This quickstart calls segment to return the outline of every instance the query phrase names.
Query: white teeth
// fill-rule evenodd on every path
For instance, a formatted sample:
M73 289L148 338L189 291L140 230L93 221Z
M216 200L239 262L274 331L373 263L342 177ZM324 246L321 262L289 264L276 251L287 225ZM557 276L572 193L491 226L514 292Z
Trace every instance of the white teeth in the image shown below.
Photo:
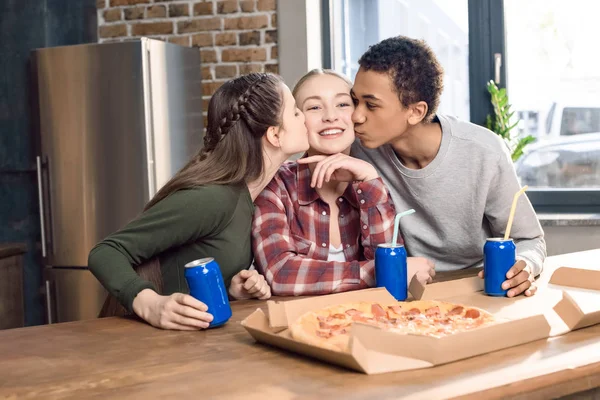
M339 134L343 132L343 130L339 129L330 129L320 132L320 135L324 136L326 135L330 135Z

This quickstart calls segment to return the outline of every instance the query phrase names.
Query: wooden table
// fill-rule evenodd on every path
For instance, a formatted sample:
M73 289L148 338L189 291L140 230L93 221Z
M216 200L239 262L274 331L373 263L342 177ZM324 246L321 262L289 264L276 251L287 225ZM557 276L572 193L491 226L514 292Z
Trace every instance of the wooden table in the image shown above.
M464 396L468 398L501 398L510 397L530 399L556 397L591 389L600 386L600 324L547 340L543 340L429 369L369 376L325 364L320 362L255 343L240 325L240 321L258 307L266 308L264 301L233 302L233 318L222 328L200 332L179 332L158 330L134 319L112 318L17 329L0 332L0 398L179 398L244 399L339 398L358 399L419 398L432 399ZM544 287L552 270L561 265L588 267L600 259L600 250L550 257L540 283Z

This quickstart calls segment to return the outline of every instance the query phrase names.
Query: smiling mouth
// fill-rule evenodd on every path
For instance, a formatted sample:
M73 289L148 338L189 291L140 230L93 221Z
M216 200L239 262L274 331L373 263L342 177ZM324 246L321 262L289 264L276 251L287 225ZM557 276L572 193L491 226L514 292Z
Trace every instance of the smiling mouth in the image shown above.
M320 132L319 133L320 136L325 137L330 137L337 136L343 134L344 130L339 128L330 128L332 129L327 129Z

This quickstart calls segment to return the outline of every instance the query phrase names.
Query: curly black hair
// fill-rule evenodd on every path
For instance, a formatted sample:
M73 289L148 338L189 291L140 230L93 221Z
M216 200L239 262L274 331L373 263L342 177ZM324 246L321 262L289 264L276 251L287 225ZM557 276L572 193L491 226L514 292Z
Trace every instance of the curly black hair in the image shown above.
M438 109L443 86L443 69L432 50L424 41L401 36L396 36L382 41L370 47L361 57L358 62L361 69L389 73L393 80L395 89L402 104L406 107L420 101L425 101L428 106L428 111L423 120L430 122Z

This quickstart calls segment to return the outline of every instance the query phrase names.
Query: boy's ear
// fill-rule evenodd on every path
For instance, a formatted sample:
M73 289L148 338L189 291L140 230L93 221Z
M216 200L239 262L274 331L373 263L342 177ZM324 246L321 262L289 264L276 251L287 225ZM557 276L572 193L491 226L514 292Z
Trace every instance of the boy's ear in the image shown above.
M265 138L269 144L270 144L274 147L277 148L281 147L280 134L280 128L278 127L270 126L265 134Z
M416 125L420 123L425 117L428 111L428 104L424 101L420 101L410 106L411 111L407 122L411 125Z

